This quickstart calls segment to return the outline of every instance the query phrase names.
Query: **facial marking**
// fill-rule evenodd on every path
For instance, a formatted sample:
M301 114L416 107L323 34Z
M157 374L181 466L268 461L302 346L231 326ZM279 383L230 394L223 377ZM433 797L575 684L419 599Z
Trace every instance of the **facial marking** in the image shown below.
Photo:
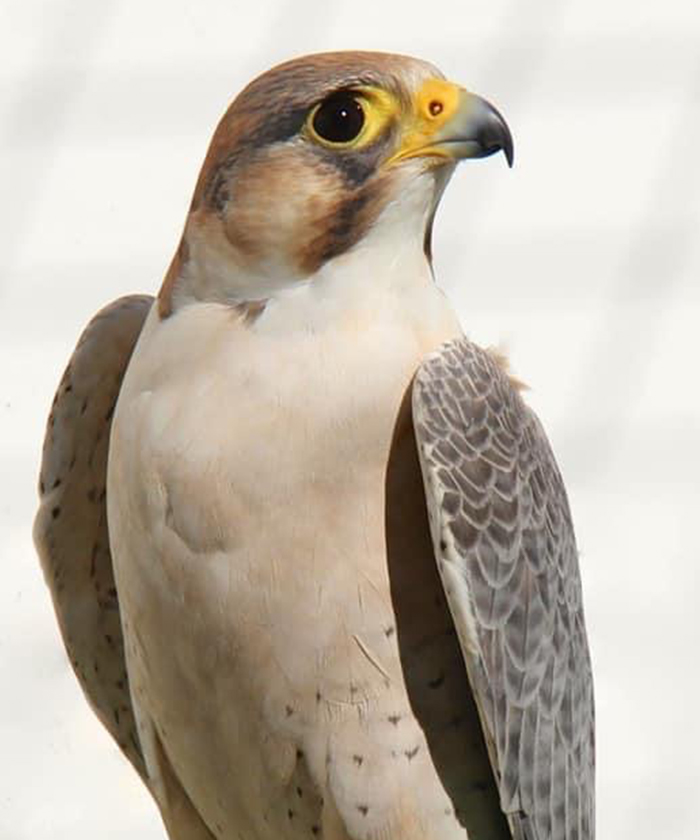
M439 122L444 104L438 72L423 62L404 57L370 53L339 53L315 55L274 68L248 85L230 107L217 127L197 182L184 239L196 233L198 266L205 264L221 278L231 275L231 294L235 300L236 273L243 273L247 290L257 276L265 289L313 275L323 264L353 247L365 236L399 187L396 172L386 165L405 135L405 122L416 123L416 89L433 95L425 104L428 117ZM357 131L337 129L313 120L329 97L355 96L362 110L362 121L350 110L346 118L355 120ZM161 314L170 313L178 266L185 264L180 256L174 262L164 286ZM437 88L426 88L428 79L437 83Z
M361 238L381 207L381 202L371 209L376 193L366 182L367 176L360 167L349 169L300 141L292 148L279 144L262 150L238 172L235 167L231 172L235 201L231 202L224 217L224 227L227 238L236 250L244 270L261 270L265 273L286 272L290 279L301 278L313 273L327 260L345 250Z

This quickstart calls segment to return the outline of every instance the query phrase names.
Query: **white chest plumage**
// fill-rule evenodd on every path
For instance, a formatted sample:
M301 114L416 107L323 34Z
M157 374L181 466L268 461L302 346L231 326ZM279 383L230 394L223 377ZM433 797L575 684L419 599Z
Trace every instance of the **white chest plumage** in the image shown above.
M458 333L458 323L425 267L397 289L385 286L339 312L335 299L310 286L273 301L253 325L224 305L193 303L162 322L151 312L126 376L113 425L108 483L109 520L133 693L144 744L159 742L199 809L222 823L248 826L252 836L263 836L270 819L274 836L297 831L283 804L307 787L308 820L318 820L321 798L363 820L364 799L372 798L373 774L385 775L379 757L360 779L359 812L344 804L343 791L329 792L328 760L363 745L356 727L363 714L406 717L403 726L389 724L390 751L411 753L424 737L410 717L399 657L386 557L384 483L399 405L424 354ZM247 811L260 786L281 791L267 798L280 813L263 815ZM388 792L373 810L373 819L385 824L392 797ZM160 747L153 747L151 763L157 764Z

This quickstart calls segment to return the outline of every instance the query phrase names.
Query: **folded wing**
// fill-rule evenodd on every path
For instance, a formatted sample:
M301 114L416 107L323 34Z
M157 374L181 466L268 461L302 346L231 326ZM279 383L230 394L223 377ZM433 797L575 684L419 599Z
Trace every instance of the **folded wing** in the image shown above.
M460 641L501 798L514 838L541 840L592 840L594 835L594 717L592 677L584 619L577 553L567 497L551 448L536 416L524 403L516 387L495 357L463 338L446 345L426 359L417 374L413 392L414 423L437 563Z
M143 778L146 772L136 730L125 664L119 607L112 566L106 515L106 474L111 421L124 373L153 299L148 296L130 296L119 299L101 310L84 330L59 385L48 420L44 444L39 488L41 501L34 525L34 538L53 601L67 653L86 696L97 715Z

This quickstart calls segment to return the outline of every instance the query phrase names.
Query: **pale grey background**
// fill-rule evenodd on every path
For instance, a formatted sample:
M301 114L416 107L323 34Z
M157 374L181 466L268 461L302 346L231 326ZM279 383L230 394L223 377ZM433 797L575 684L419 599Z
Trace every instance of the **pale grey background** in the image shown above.
M436 268L440 282L458 306L467 332L482 344L504 344L550 434L569 488L579 539L597 694L599 838L697 839L698 739L698 560L700 400L698 396L700 152L700 9L696 1L498 0L382 3L377 0L204 2L75 0L4 0L0 9L0 382L0 570L0 840L155 840L164 836L153 804L85 705L60 645L49 598L30 541L41 437L55 386L84 322L105 302L128 291L156 291L176 243L206 144L227 102L250 78L290 55L333 48L377 48L415 54L436 62L449 75L499 104L516 137L516 168L509 172L501 158L462 166L446 195L436 225Z

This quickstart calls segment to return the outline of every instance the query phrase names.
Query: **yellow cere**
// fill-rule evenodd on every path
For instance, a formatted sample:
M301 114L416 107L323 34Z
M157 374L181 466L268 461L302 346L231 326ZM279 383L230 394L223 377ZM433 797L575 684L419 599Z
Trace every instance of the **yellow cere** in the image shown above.
M396 154L391 157L390 163L400 160L428 153L447 156L439 147L430 148L436 134L458 113L464 89L453 83L438 79L430 79L423 84L414 96L413 112L405 122L400 144Z
M398 99L386 90L375 87L364 86L351 89L352 96L361 105L364 115L364 124L359 134L351 140L344 142L335 142L329 141L318 135L313 126L314 118L319 108L323 106L323 102L319 103L311 112L306 122L306 133L316 142L330 148L360 149L367 146L380 136L391 121L399 119L401 115L401 105Z

